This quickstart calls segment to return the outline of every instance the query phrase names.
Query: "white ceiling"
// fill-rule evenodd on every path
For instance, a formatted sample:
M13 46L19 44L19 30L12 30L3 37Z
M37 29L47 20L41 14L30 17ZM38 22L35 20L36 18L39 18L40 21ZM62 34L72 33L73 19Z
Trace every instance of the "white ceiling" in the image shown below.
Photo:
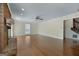
M31 21L35 21L35 17L38 16L39 16L45 20L49 20L57 17L64 16L71 13L78 12L79 8L79 4L77 3L9 3L9 7L10 7L12 13L12 17L16 19L17 20L29 21L27 22ZM24 8L24 11L23 11L20 9ZM22 14L22 15L21 16L21 14Z

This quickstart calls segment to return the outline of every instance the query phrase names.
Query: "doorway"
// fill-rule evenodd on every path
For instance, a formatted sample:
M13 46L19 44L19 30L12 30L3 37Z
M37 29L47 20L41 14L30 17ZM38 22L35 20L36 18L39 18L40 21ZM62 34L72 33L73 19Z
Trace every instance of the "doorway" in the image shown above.
M31 30L30 24L25 24L25 33L26 35L30 35L31 33L30 28Z

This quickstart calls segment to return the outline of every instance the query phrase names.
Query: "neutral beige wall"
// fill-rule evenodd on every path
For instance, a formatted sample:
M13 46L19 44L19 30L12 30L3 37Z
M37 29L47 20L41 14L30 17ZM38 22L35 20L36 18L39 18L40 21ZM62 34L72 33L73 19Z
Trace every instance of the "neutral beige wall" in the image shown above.
M22 21L15 21L14 28L14 34L15 36L22 35L26 35L25 32L25 24L30 24L31 28L30 32L31 31L30 35L31 34L37 34L38 30L38 28L36 27L38 27L37 23L29 23Z
M16 36L21 35L25 35L25 23L21 21L15 21L14 28L14 35Z
M63 26L63 22L64 20L68 20L79 17L79 12L78 12L68 15L60 17L53 19L43 22L39 23L38 32L39 34L51 37L55 38L54 37L56 38L63 39L63 33L64 35L63 30L64 32Z
M31 34L38 34L38 24L36 23L31 23Z
M63 39L63 21L65 20L69 20L74 18L79 17L79 12L71 14L70 15L64 16L57 18L49 20L44 22L36 23L30 23L31 25L31 34L39 34L48 36L57 38L62 39ZM25 22L20 21L20 23L16 22L15 23L15 35L25 35L25 30L24 25L25 23L28 24Z
M49 36L55 38L63 39L63 20L53 20L51 21L52 20L45 22L39 24L39 31L38 29L39 33L39 34Z

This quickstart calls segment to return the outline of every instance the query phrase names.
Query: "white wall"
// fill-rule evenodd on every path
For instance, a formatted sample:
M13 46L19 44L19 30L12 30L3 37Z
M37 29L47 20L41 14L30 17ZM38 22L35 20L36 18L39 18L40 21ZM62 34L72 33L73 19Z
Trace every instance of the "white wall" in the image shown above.
M15 36L22 35L26 35L25 30L25 24L30 24L31 30L30 29L31 33L29 34L37 34L38 30L37 32L37 26L38 28L37 23L30 23L22 21L15 21L14 28L14 34Z
M25 35L25 23L21 21L15 21L14 28L14 35L16 36L21 35Z
M31 34L39 34L52 37L56 38L63 39L63 29L64 31L63 26L63 22L64 20L68 20L79 17L79 12L78 12L76 13L75 13L65 16L60 17L46 21L38 23L30 23L31 25ZM25 35L25 31L24 24L27 22L23 22L21 21L19 22L15 22L15 35Z
M79 40L79 34L78 34L71 30L71 27L73 27L73 19L69 20L66 20L65 23L65 32L66 36L64 37L71 39L75 39ZM73 34L77 35L77 38L73 38Z
M38 34L38 24L36 23L31 23L31 34Z
M62 39L63 39L63 33L64 35L63 30L64 32L63 26L63 22L64 20L68 20L79 17L79 12L78 12L68 15L60 17L53 19L43 22L39 23L39 29L38 27L39 31L38 29L39 34L43 35L57 38ZM71 32L71 34L72 34L72 33Z
M38 27L39 31L38 29L39 33L39 34L44 35L55 38L63 39L63 20L49 20L51 21L44 22L39 24L39 29Z

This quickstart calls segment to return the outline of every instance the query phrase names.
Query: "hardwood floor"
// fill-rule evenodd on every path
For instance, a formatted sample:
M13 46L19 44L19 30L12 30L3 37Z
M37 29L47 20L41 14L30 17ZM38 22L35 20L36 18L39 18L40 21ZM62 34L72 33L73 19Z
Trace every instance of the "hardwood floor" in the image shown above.
M15 55L20 56L79 56L79 40L65 39L65 40L53 38L39 35L29 35L31 36L27 35L29 36L17 36L16 38L17 42L14 42L14 46L17 47L15 52L15 50L14 50L9 53L10 56L10 54L13 55L11 54L12 52L14 56L15 53Z
M30 36L18 36L17 39L17 55L24 56L29 55L27 56L32 56L30 55L35 56L44 56L42 55L46 56L59 55L63 55L63 41L61 40L56 39L43 36L37 35L34 35Z
M79 40L73 39L75 40L71 39L65 39L63 43L64 43L64 47L63 45L64 51L64 55L71 56L79 56Z
M17 44L17 40L13 38L11 39L9 39L8 42L8 46L3 50L3 54L9 56L15 56L17 53L17 48L16 50Z

